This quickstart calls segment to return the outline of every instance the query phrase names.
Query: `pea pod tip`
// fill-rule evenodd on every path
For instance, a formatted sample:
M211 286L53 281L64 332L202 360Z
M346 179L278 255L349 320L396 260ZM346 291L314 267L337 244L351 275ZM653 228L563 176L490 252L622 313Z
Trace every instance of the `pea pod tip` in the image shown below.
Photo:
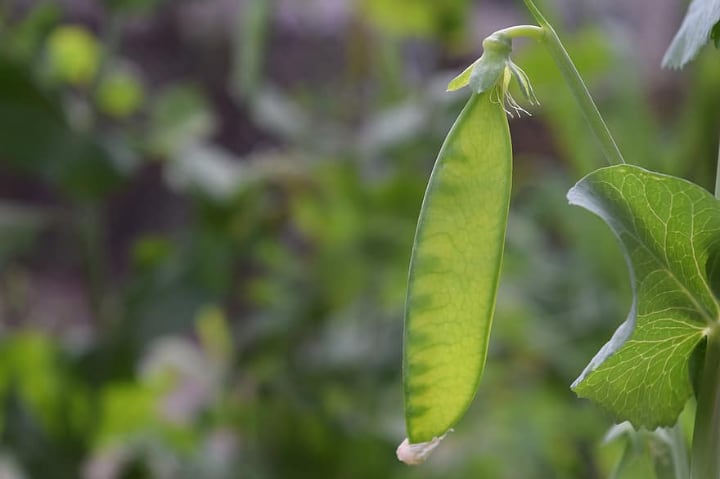
M439 437L434 437L431 441L414 444L410 443L408 438L405 438L397 448L396 453L398 460L408 465L418 465L424 463L431 453L435 450L442 440L446 437L448 433L453 432L451 428L449 431Z

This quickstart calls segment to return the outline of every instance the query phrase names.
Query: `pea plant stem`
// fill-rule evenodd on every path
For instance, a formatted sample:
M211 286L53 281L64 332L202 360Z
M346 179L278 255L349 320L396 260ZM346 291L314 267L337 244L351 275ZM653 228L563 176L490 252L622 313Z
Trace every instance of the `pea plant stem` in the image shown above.
M718 152L718 158L716 170L715 195L716 198L720 199L720 141L719 139Z
M562 75L577 101L579 106L591 128L601 144L605 157L610 164L624 164L625 160L580 75L554 29L537 8L531 0L524 0L525 4L542 29L542 35L538 36L534 31L530 36L537 38L546 45Z
M703 371L697 399L697 405L691 455L691 479L720 479L720 333L713 331L708 335Z
M714 331L707 337L707 346L700 389L697 400L697 404L691 456L691 479L715 479L720 478L720 332ZM715 197L720 199L720 144L719 147L715 191Z
M544 28L532 25L519 25L506 28L495 32L495 35L504 36L510 39L522 37L532 38L536 40L542 40L544 33Z
M690 479L690 461L686 437L682 428L679 422L678 422L671 428L667 429L669 434L671 454L675 476L675 479Z

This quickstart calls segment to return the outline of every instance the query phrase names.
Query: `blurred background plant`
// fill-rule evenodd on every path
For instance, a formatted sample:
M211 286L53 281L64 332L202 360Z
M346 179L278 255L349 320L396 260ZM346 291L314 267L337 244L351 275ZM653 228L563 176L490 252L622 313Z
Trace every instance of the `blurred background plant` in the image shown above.
M468 93L445 94L445 82L479 55L480 40L496 29L525 21L522 2L390 0L104 0L5 0L0 9L0 476L14 478L355 478L384 477L601 478L613 473L628 441L638 453L623 477L650 477L654 447L648 438L615 430L612 443L602 440L613 421L593 406L577 400L567 387L625 316L630 298L625 264L610 233L595 218L566 206L564 192L602 157L545 51L527 43L517 59L533 81L543 108L511 123L517 160L507 252L490 357L483 388L469 417L424 469L407 469L392 453L404 433L399 369L405 280L415 222L427 177L441 142ZM626 2L546 1L542 7L553 16L630 162L685 177L711 188L720 110L718 52L707 51L686 74L659 70L659 61L686 7L676 0Z

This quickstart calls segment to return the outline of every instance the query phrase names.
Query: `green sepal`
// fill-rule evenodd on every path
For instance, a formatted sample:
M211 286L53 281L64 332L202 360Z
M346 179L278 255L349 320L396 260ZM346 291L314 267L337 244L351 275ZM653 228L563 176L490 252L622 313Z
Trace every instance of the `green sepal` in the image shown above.
M483 53L480 59L476 63L471 73L469 81L469 86L474 93L482 93L491 90L503 77L505 70L510 59L510 55L512 48L511 40L504 36L500 35L492 35L483 41Z
M463 88L469 84L470 78L474 68L480 60L478 59L464 70L464 71L451 80L448 85L446 91L451 92L456 91Z
M508 61L507 66L512 76L515 80L523 96L530 105L539 105L539 101L538 101L531 83L526 73L512 61Z

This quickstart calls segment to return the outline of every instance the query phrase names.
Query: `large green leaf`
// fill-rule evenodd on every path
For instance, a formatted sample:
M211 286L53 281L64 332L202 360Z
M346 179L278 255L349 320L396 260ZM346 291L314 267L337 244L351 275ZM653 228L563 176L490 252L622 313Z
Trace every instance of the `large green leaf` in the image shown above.
M679 29L663 59L663 66L674 68L681 68L695 57L701 48L710 41L711 32L720 19L720 0L693 0Z
M501 100L502 92L494 90L472 96L450 132L441 150L429 182L419 219L410 268L405 322L404 377L406 419L410 444L427 442L446 433L461 417L474 397L485 362L504 244L511 185L511 146L507 120Z
M691 354L698 344L718 322L718 304L713 286L709 278L716 277L720 247L720 203L704 189L684 180L647 171L638 167L623 165L597 170L580 181L568 194L569 201L596 214L608 224L620 240L628 261L635 298L627 320L596 356L572 386L578 395L594 400L618 418L631 421L634 426L651 428L673 425L692 391L688 365Z

